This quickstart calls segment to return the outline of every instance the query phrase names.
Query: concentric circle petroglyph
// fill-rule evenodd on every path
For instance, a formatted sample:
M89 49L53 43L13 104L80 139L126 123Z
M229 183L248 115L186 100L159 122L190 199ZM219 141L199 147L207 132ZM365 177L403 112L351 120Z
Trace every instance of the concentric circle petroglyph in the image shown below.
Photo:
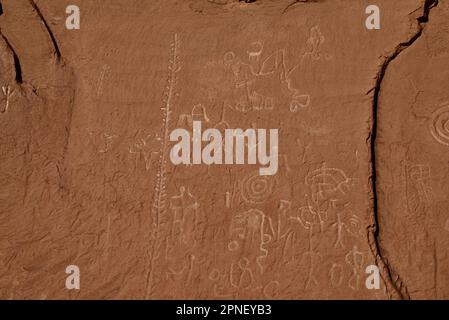
M251 203L261 203L269 199L273 192L276 184L276 180L271 176L260 176L258 171L256 171L245 177L242 181L242 196L245 201Z
M440 108L433 113L431 118L430 125L430 130L432 135L436 140L438 142L444 145L449 146L449 105L447 105L441 108Z

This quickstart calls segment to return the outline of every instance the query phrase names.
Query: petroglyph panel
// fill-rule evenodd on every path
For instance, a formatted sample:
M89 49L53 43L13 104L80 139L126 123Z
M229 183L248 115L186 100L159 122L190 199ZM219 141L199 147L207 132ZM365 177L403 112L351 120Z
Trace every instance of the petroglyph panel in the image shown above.
M64 23L65 1L35 1L41 15L27 0L0 0L3 12L0 23L0 298L23 299L342 299L447 298L449 231L449 131L447 51L448 5L442 1L437 7L424 7L421 0L376 0L383 13L379 31L365 28L366 1L246 1L230 0L143 1L137 0L77 1L82 17L80 30L67 30ZM266 140L235 137L233 144L245 151L238 163L191 161L214 156L226 142L226 129L265 135ZM64 270L67 265L77 265L82 273L80 290L65 290ZM382 277L379 291L366 288L366 266L378 265ZM190 160L179 164L172 163L173 150L183 151ZM277 172L263 176L258 169L268 167L268 160L276 162ZM417 27L422 28L411 46L406 46ZM197 122L208 135L197 136L194 129ZM181 132L178 142L170 137L176 128ZM273 147L271 130L276 130L278 143ZM177 142L189 148L172 149ZM256 149L256 161L248 161Z

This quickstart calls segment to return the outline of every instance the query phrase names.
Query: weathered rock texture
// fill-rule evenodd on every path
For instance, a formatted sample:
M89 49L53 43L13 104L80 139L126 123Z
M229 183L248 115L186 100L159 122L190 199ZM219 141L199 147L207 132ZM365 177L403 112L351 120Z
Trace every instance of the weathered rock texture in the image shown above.
M104 298L155 298L368 299L449 298L449 90L449 1L391 0L355 1L314 1L260 0L250 3L228 0L117 0L105 1L83 0L1 0L0 32L0 128L0 297L5 299ZM273 176L260 176L256 165L175 166L170 162L168 133L175 128L191 129L192 121L201 120L204 128L279 128L279 172ZM65 268L73 263L81 269L81 290L65 289ZM367 30L365 7L373 3L381 8L381 30ZM81 30L67 30L65 8L74 3L81 9ZM367 290L365 267L375 264L381 269L381 290Z

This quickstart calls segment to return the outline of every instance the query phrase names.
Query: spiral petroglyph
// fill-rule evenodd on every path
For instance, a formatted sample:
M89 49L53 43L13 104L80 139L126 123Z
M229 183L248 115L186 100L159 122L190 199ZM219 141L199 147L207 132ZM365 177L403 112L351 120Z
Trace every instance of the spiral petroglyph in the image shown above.
M432 115L430 123L430 132L437 142L444 145L449 146L449 103L443 107L436 110Z
M241 188L242 196L245 201L249 203L261 203L269 199L273 192L276 185L276 180L271 176L260 176L258 172L256 171L246 177L242 180L242 184Z

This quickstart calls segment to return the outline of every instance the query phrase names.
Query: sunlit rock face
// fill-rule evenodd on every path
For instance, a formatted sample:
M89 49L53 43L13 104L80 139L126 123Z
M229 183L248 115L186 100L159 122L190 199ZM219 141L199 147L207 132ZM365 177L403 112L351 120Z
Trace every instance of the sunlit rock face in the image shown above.
M81 1L0 0L0 285L1 299L449 299L449 264L446 257L449 244L449 102L447 62L449 58L449 6L446 1L390 0L363 1L187 0L146 1L142 0Z

